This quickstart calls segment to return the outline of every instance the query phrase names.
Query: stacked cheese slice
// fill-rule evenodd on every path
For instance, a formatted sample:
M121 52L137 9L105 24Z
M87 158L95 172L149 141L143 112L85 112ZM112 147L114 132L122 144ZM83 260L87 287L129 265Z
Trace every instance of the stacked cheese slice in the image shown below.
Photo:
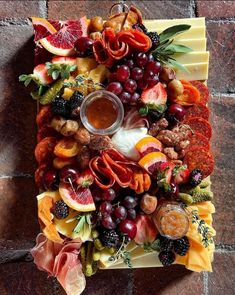
M160 33L168 27L181 24L188 24L192 27L187 31L179 35L174 39L174 43L177 44L185 45L192 48L194 52L174 55L176 60L187 68L188 72L176 71L177 79L194 80L200 80L205 81L208 77L209 53L206 49L206 37L205 18L193 18L189 19L156 20L146 20L144 23L148 30L149 31L156 31ZM132 242L125 249L131 254L133 268L161 267L162 266L155 252L147 253L139 246ZM109 269L115 269L128 268L121 258L120 258L114 262L109 261L110 255L108 251L103 251L101 255L100 268Z

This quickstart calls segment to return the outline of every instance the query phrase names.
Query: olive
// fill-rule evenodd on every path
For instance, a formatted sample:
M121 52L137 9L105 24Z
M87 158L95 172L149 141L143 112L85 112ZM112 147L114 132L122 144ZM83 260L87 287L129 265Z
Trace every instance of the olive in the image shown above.
M103 21L102 17L98 16L96 16L92 18L91 19L89 26L90 32L101 32L103 29Z
M184 86L182 84L180 80L175 79L170 82L169 82L168 86L168 90L170 94L170 95L177 96L183 94L184 90Z
M162 67L162 69L160 73L160 80L162 80L167 83L168 83L172 80L175 79L176 75L174 70L172 68L166 67Z

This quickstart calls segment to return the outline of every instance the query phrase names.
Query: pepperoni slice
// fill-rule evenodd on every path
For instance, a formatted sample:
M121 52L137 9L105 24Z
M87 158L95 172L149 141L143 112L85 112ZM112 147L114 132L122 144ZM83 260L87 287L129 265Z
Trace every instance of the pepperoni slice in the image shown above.
M186 152L196 147L201 147L207 150L211 149L210 148L210 144L207 138L203 135L201 133L195 132L191 137L189 140L190 142L188 146L187 146L185 150Z
M201 82L196 80L194 81L190 81L191 84L196 88L197 88L200 93L200 102L204 104L207 104L209 99L209 91L207 86Z
M52 159L53 155L54 155L53 152L55 147L57 143L57 139L54 137L46 137L38 143L35 149L35 157L38 162L41 163L47 162Z
M207 120L209 119L209 110L207 106L205 104L201 103L197 103L192 106L187 108L186 110L186 114L184 118L184 120L185 120L192 117L201 117Z
M41 128L41 126L49 124L52 119L53 115L53 113L52 113L50 105L45 105L47 106L42 106L39 112L36 117L36 122L39 128L40 126Z
M184 158L184 164L187 164L187 166L190 171L197 168L201 170L203 175L203 178L205 178L211 174L213 172L214 168L214 158L211 152L201 147L195 147L187 152Z
M197 132L203 135L204 135L209 141L212 135L212 129L210 123L206 120L200 117L193 117L184 121L184 125L185 124L189 125L194 132Z

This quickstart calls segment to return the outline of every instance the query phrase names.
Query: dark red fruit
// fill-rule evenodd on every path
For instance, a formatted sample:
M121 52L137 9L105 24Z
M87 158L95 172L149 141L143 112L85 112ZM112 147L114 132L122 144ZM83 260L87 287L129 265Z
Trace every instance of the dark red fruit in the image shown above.
M77 181L78 177L78 173L77 169L74 168L69 166L67 166L63 167L60 171L59 176L60 174L60 180L64 182L65 183L69 183L73 182L72 183Z
M127 211L125 207L121 206L117 207L116 207L114 211L115 216L121 220L122 220L126 219L127 215Z
M186 115L186 111L183 106L182 106L178 104L171 104L168 108L167 113L170 120L182 121L183 120L185 115Z
M122 102L122 103L126 104L124 103L129 103L131 98L131 94L127 92L123 91L125 92L122 92L119 96L119 97Z
M106 202L101 203L100 208L99 206L99 211L103 216L107 215L111 215L110 214L112 211L112 206L110 202L104 201Z
M122 86L120 82L111 82L106 88L106 90L111 92L117 95L119 95L123 90Z
M139 67L141 68L145 66L147 64L148 60L148 56L144 53L140 52L141 53L136 54L134 60L135 60L135 64Z
M106 201L112 201L116 198L116 194L114 190L110 188L111 189L108 189L103 192L102 199Z
M125 219L127 220L122 220L119 225L119 229L123 234L127 234L131 239L134 239L136 235L137 231L137 228L135 223L131 220Z
M81 37L75 42L74 47L76 52L79 57L84 57L88 56L92 54L93 50L92 51L94 41L91 39L87 37Z
M137 88L137 84L135 80L131 79L128 79L124 84L124 89L128 92L132 94L133 93L134 93Z
M129 67L125 65L121 65L117 70L117 77L118 81L122 82L126 81L129 77L130 75L130 71Z
M43 184L46 190L56 190L58 187L58 183L59 183L58 179L58 175L57 170L53 169L49 169L51 170L46 171L43 176Z
M103 218L101 222L102 226L107 229L112 229L116 228L116 225L114 221L110 215L108 215L104 217Z
M143 71L142 69L138 67L134 67L131 71L131 78L137 81L138 80L142 79L143 77Z
M135 209L128 209L127 212L127 218L131 220L135 220L137 215Z
M133 209L137 204L137 203L134 197L128 196L126 196L122 202L122 205L128 209Z

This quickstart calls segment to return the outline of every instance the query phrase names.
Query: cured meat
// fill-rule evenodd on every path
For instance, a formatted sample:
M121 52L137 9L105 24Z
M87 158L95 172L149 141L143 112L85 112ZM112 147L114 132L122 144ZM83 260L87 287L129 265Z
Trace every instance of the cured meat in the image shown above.
M43 141L42 140L46 137L55 137L59 135L59 134L56 130L49 126L41 126L38 131L37 136L37 142Z
M211 174L213 172L214 168L214 158L211 152L201 147L196 147L194 148L189 150L186 154L184 158L184 164L187 164L187 166L190 171L197 168L201 170L203 175L203 178L205 178Z
M35 172L34 178L35 180L35 182L38 188L42 188L43 187L43 183L42 182L43 176L45 172L48 168L49 167L45 164L41 164Z
M81 263L79 259L79 255L81 244L80 238L63 244L55 243L47 239L44 234L38 234L35 247L30 251L34 259L34 262L40 270L44 270L51 276L55 276L58 280L68 295L76 295L81 294L85 287L85 277L82 271Z
M46 137L38 143L35 149L35 157L38 163L42 163L50 161L53 157L53 152L55 147L57 143L57 139L54 137Z
M193 86L197 88L200 93L200 102L204 104L207 104L209 99L209 91L207 86L201 82L196 80L194 81L190 81L190 82Z
M184 120L187 120L188 118L195 117L201 117L207 120L209 119L209 110L207 106L205 104L201 103L197 103L192 106L187 108L186 110L186 114L184 118Z
M210 149L210 144L208 139L203 135L201 133L195 132L190 138L189 140L190 142L188 146L185 149L186 152L196 147L201 147L209 151Z
M212 135L212 129L210 123L206 120L200 117L193 117L184 121L184 124L189 125L194 132L196 132L200 133L205 136L209 141Z
M39 128L50 123L52 119L53 115L53 113L52 113L50 105L44 105L46 106L42 106L36 117L36 121L38 128Z
M138 111L135 107L131 107L125 114L125 115L122 127L125 129L132 129L136 128L145 127L149 128L149 123L146 117L140 115Z

